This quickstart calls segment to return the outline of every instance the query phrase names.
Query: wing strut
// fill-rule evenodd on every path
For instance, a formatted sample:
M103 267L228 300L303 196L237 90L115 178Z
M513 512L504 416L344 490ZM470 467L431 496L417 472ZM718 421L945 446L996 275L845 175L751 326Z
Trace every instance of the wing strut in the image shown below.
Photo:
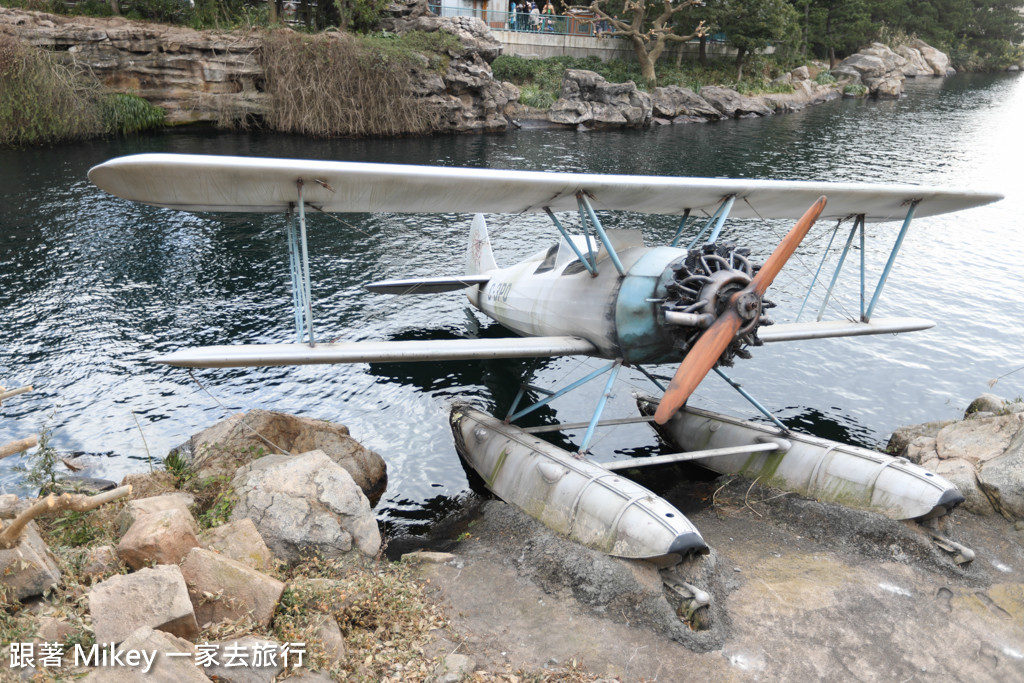
M300 177L296 182L298 215L298 230L296 231L293 209L295 204L290 204L287 213L287 234L290 272L293 295L293 304L297 343L302 343L306 334L310 345L314 345L313 323L311 303L311 287L307 241L304 198L303 193L303 181Z

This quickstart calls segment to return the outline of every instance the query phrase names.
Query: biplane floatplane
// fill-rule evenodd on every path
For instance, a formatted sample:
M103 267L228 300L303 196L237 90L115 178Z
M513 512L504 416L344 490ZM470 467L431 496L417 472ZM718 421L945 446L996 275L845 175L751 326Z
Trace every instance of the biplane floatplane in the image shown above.
M465 405L453 406L450 420L459 451L495 494L579 542L618 556L668 561L708 549L698 530L672 505L615 470L689 459L719 473L740 474L810 496L876 510L899 520L942 515L964 499L952 483L907 461L791 431L720 370L761 343L922 330L934 324L918 318L877 319L873 312L912 219L977 207L1002 198L993 193L914 186L604 175L167 154L144 154L114 159L90 169L89 178L102 189L126 199L178 210L228 212L281 212L287 219L297 341L284 344L216 346L180 350L155 360L177 366L208 368L302 364L544 357L582 354L610 361L587 376L555 391L537 389L545 398L521 408L522 390L502 420ZM373 293L428 294L463 290L474 307L520 336L498 339L317 343L314 338L305 220L308 208L326 212L476 213L470 232L466 272L455 276L394 280L366 285ZM866 298L864 264L861 258L861 308L858 320L821 321L822 303L816 322L767 325L765 293L815 222L824 219L852 224L824 299L826 303L858 234L862 256L867 222L903 221L872 296ZM513 422L600 375L608 377L590 422L553 429L587 429L574 455L534 436L549 427L518 428ZM556 244L507 269L496 266L483 217L483 213L546 213L562 237ZM601 464L583 458L598 426L650 421L680 453ZM718 242L724 222L729 217L797 220L763 265L750 262L748 250ZM775 424L746 422L686 405L692 391L714 369ZM634 366L664 393L659 398L639 398L641 417L601 420L606 400L621 366ZM667 246L644 246L640 231L604 229L597 210L672 214L681 218L674 239ZM680 364L666 388L648 368L663 363ZM562 223L568 210L578 213L581 234L571 234ZM705 225L687 246L679 246L683 233L701 218Z

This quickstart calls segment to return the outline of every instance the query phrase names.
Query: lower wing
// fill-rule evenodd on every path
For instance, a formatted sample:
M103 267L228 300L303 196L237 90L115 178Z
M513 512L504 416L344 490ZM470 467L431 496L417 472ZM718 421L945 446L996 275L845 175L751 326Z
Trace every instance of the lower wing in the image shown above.
M518 358L597 354L598 350L593 344L581 338L568 336L522 337L520 338L394 341L376 341L312 344L278 344L210 346L185 349L154 358L154 362L183 367L212 368L376 362L403 362L437 360L481 360L501 358Z

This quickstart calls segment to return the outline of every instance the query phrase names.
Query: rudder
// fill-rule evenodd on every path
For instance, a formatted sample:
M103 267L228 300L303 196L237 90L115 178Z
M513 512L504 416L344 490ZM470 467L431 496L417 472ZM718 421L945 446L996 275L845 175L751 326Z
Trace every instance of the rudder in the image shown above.
M466 274L473 275L488 272L497 268L493 255L483 214L478 213L474 217L470 232L466 266Z

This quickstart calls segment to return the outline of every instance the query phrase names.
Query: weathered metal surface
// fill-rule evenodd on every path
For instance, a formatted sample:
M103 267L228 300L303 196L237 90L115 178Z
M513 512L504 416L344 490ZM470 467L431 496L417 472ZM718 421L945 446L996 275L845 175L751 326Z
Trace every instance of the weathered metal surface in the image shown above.
M540 439L469 406L457 405L452 410L450 418L458 450L494 493L555 530L584 545L616 556L672 563L689 553L706 553L707 546L698 531L685 516L663 499L640 485L590 462L575 459L568 453Z
M1003 198L999 193L911 185L585 174L266 158L168 154L139 154L110 160L89 170L90 181L113 195L158 206L194 211L283 212L295 201L295 182L304 179L306 203L330 212L511 213L578 210L577 192L586 192L599 209L682 215L686 209L711 214L728 195L736 197L730 215L735 218L799 218L804 208L824 193L830 201L822 220L834 220L864 213L869 222L903 220L908 201L921 200L915 215L922 217L980 206Z
M945 514L965 499L951 482L908 461L865 449L746 421L685 405L658 431L681 450L698 450L736 446L783 438L793 444L787 451L753 452L696 460L698 464L721 474L739 474L769 485L797 492L808 497L875 511L895 519L912 519ZM659 404L655 398L639 397L638 404L642 414L652 414Z

